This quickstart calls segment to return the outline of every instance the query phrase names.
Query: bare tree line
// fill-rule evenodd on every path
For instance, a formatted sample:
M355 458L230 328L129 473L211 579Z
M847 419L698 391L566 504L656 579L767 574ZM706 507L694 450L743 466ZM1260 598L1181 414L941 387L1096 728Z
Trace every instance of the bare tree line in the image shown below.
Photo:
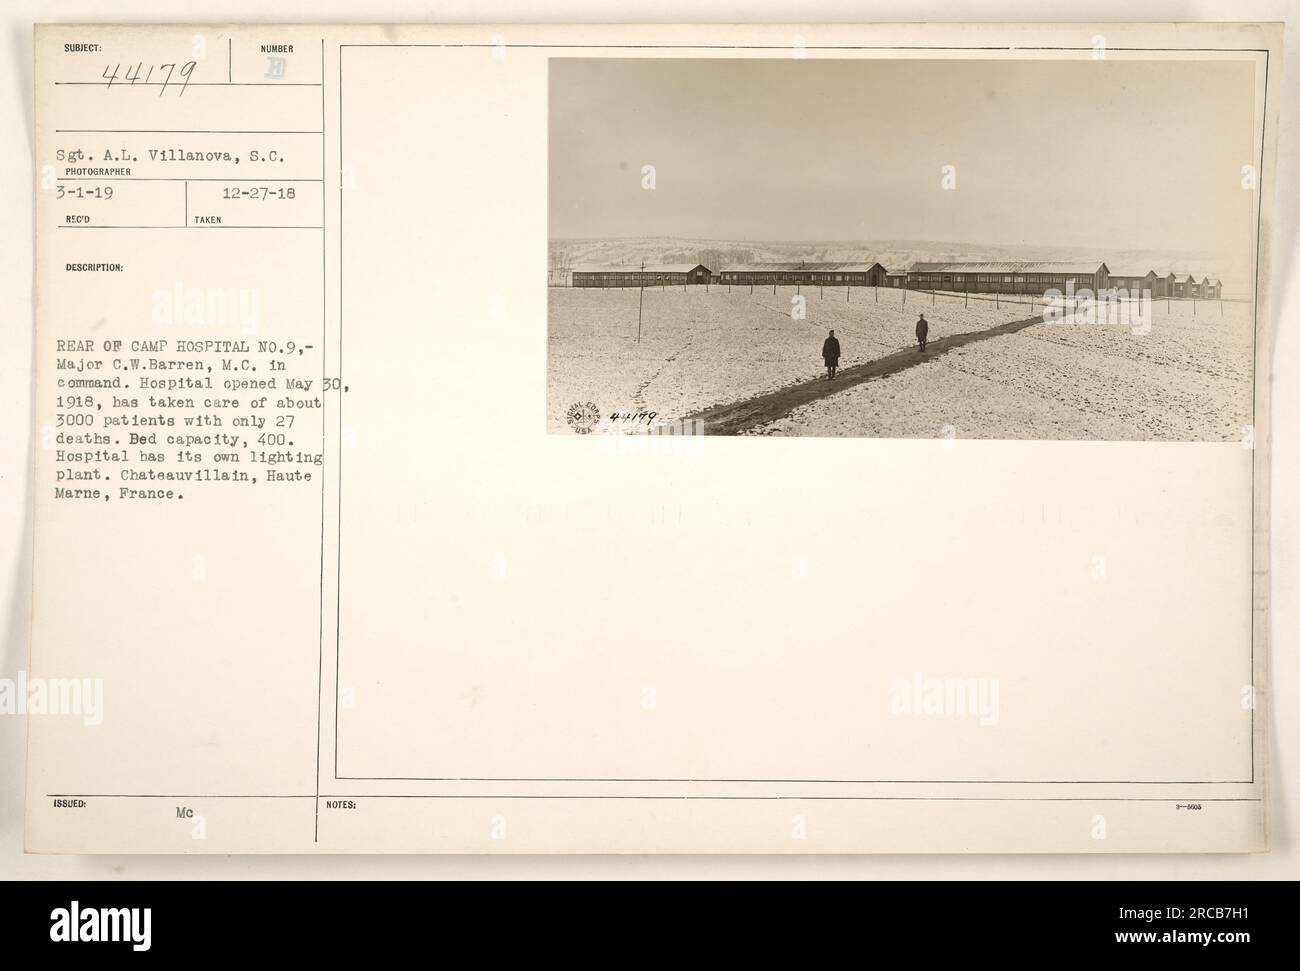
M548 245L548 286L569 286L572 264L572 253L566 241L551 239Z

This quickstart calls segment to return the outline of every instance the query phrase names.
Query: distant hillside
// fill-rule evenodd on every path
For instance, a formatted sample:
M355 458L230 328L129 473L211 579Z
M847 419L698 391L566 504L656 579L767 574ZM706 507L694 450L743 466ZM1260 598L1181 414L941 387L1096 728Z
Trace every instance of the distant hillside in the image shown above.
M1226 296L1243 296L1249 291L1249 278L1243 267L1233 267L1223 258L1209 253L988 244L906 240L800 241L757 241L652 237L608 239L555 239L551 241L553 267L558 256L567 265L583 263L636 266L642 263L700 262L713 268L729 263L796 261L878 261L891 270L905 270L915 262L1010 260L1080 261L1096 259L1114 269L1135 267L1165 270L1223 279Z

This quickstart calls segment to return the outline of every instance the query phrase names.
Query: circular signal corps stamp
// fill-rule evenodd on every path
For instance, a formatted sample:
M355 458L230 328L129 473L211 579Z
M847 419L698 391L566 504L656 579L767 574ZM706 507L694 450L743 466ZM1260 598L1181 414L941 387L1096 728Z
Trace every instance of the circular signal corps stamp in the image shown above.
M566 420L577 434L588 434L600 421L600 411L594 402L578 402L571 405L566 414Z

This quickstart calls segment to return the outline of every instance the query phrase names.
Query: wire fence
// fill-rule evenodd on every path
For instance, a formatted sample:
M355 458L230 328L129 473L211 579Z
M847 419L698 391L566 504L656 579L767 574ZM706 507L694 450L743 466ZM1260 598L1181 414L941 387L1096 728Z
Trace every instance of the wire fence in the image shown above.
M940 300L960 302L967 307L971 302L1028 307L1032 314L1051 307L1076 315L1082 308L1102 306L1126 308L1146 303L1154 314L1190 309L1193 316L1205 313L1223 314L1225 305L1249 305L1251 300L1237 297L1216 297L1204 298L1145 294L1139 297L1111 295L1107 289L1087 298L1077 295L1058 295L972 291L950 291L910 288L906 287L809 283L722 283L715 281L703 283L657 281L643 284L604 284L595 286L562 284L552 286L582 290L678 290L705 294L738 292L751 294L769 291L774 295L783 290L806 296L836 299L841 292L845 301L878 303L896 298L902 306L937 306Z

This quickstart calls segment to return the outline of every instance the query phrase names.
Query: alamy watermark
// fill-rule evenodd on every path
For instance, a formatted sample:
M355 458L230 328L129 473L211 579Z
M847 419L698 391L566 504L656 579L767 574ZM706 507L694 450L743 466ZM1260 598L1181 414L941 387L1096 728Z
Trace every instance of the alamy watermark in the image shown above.
M78 900L72 900L69 906L56 908L51 911L49 937L52 942L113 942L130 943L133 950L139 952L148 951L151 946L151 908L145 907L83 907Z
M260 332L262 308L262 294L260 288L232 288L187 286L184 281L177 279L169 289L157 289L152 292L152 309L151 318L155 324L166 326L203 326L236 328L245 336Z
M80 716L86 726L97 726L102 723L104 715L103 684L102 679L52 678L29 678L26 672L20 670L16 678L0 678L0 715L47 715Z
M996 725L1000 719L1000 681L995 678L930 677L919 671L914 671L910 677L895 678L890 684L890 712L895 715L958 716L976 717L980 726Z
M1150 333L1152 321L1152 297L1149 289L1135 290L1112 288L1095 292L1086 288L1075 290L1073 281L1067 281L1065 291L1054 288L1045 291L1043 297L1043 319L1045 323L1095 324L1130 327L1133 334L1140 336Z

